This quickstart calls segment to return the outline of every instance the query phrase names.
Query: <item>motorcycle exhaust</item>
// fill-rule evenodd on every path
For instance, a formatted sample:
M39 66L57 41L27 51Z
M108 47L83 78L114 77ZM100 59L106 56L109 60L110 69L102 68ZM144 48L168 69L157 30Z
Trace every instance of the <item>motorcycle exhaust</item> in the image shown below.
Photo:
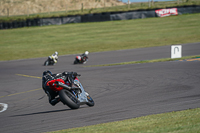
M63 82L56 82L54 83L58 86L57 87L59 86L69 90L71 90L71 89L80 91L80 93L82 93L81 89L78 87L71 87L67 85L62 83Z

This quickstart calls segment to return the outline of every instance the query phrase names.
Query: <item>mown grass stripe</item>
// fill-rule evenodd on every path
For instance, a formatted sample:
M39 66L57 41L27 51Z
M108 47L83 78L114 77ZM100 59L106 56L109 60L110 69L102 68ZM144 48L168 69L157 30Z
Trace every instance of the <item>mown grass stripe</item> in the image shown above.
M150 60L135 61L127 62L116 63L110 64L95 65L91 65L85 66L83 67L98 67L109 66L122 65L135 64L150 63L160 62L171 61L184 61L182 60L191 61L200 61L199 59L193 59L195 58L199 58L200 55L196 55L194 56L188 56L180 58L173 59L169 58L160 59ZM186 60L187 59L189 60Z

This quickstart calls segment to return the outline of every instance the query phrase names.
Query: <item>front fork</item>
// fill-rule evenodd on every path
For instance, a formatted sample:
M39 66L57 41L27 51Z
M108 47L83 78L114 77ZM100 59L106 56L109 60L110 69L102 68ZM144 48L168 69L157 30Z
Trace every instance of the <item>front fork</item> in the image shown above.
M72 90L72 92L74 95L74 97L75 95L77 99L78 98L77 93L74 93L76 92Z

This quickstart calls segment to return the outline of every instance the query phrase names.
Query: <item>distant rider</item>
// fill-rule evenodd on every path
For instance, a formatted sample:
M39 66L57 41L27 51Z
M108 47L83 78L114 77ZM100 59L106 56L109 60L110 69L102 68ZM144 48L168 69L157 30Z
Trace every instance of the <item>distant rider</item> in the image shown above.
M43 89L47 95L49 99L49 103L53 106L57 104L60 100L59 98L55 98L58 96L58 92L51 90L53 89L58 86L55 86L54 83L58 81L59 82L61 82L70 86L71 86L72 80L76 79L78 74L75 72L66 72L54 74L50 73L52 72L48 70L46 71L44 71L43 74L42 81L42 85Z
M49 59L54 61L54 63L57 63L58 59L58 52L56 50L55 53L50 56L49 55Z
M82 61L85 62L88 60L88 56L89 52L88 51L84 51L86 52L82 54L81 57Z

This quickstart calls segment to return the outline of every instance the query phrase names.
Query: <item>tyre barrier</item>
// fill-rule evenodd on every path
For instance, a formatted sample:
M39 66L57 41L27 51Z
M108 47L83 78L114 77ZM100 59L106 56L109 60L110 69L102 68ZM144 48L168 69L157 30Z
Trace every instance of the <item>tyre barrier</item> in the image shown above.
M189 14L196 13L200 13L200 6L197 6L196 5L189 7L190 6L185 6L178 8L177 7L178 12L180 15L183 14Z
M33 20L28 19L23 21L19 21L5 22L0 22L0 29L11 29L16 28L29 27L36 26L40 26L40 19L31 19Z
M110 13L96 13L94 14L86 14L82 16L81 17L81 22L99 22L106 21L110 21Z
M81 16L66 16L68 17L64 17L60 20L62 20L62 24L75 23L81 23Z
M0 23L0 29L3 29L3 23Z
M107 12L90 14L80 15L74 15L63 17L45 18L41 18L29 19L22 21L23 20L18 21L8 22L0 22L0 29L9 29L25 27L39 26L54 25L58 25L72 23L91 22L101 22L105 21L124 20L135 19L153 17L158 17L155 12L155 10L160 9L162 8L156 8L154 9L144 9L125 11ZM179 15L184 14L196 13L200 13L200 5L190 5L190 6L170 7L166 7L169 8L177 8L178 12Z

